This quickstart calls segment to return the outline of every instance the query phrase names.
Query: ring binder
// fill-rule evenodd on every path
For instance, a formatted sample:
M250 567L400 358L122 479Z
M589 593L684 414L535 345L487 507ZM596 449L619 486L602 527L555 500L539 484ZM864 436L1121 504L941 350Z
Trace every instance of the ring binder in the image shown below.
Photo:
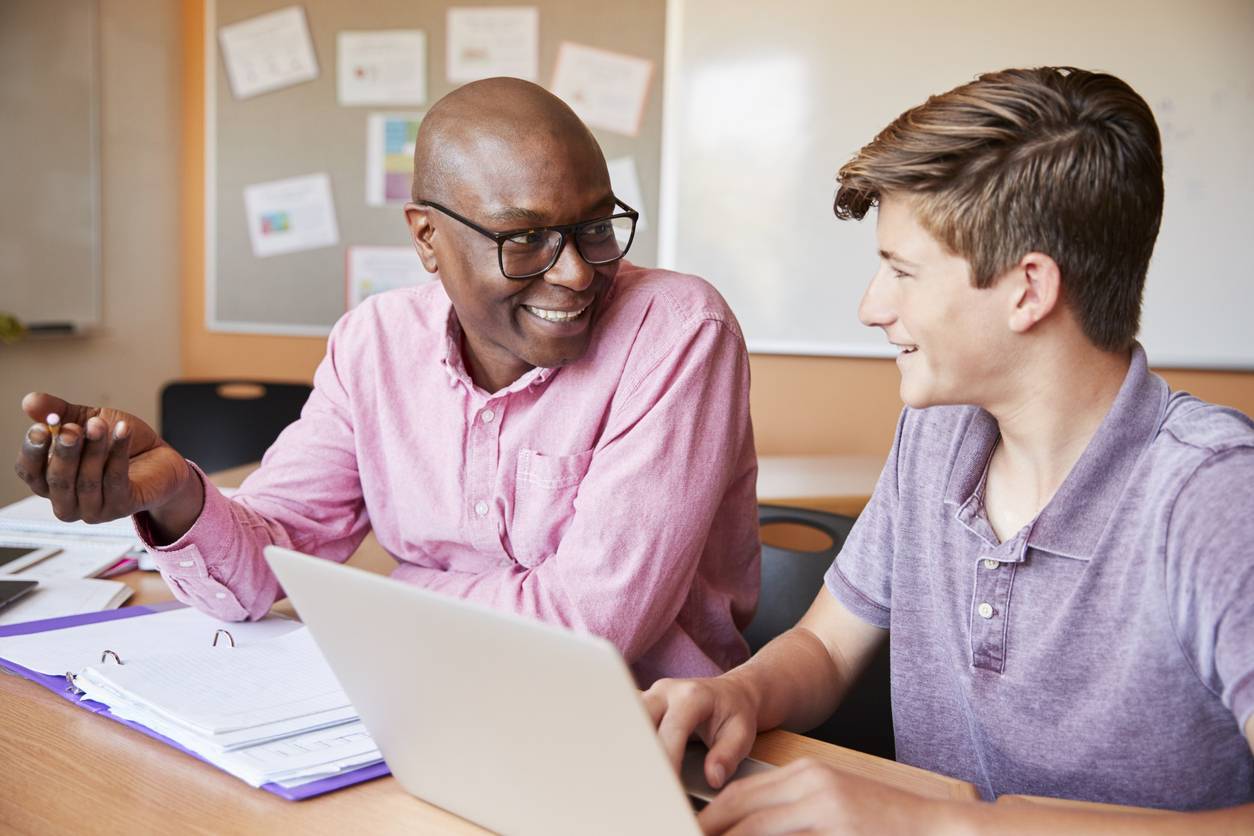
M106 649L101 653L100 662L104 663L107 657L112 656L115 661L118 665L124 664L116 652Z
M235 640L229 631L223 628L218 628L214 634L211 647L217 647L219 635L225 635L230 643L230 647L235 648Z
M79 679L71 669L62 674L44 673L7 657L3 650L6 639L121 621L171 615L177 612L192 612L176 601L95 612L19 624L0 626L0 671L11 672L35 683L74 705L95 715L135 730L177 750L251 783L249 778L217 762L217 756L196 751L138 721L120 715L96 698L85 698L86 691L77 684ZM381 759L357 766L346 763L338 772L296 783L279 783L278 779L266 781L259 786L263 791L291 801L299 801L389 774L388 766ZM226 646L245 647L251 639L250 625L240 640L232 634L240 630L223 631L228 635L215 638ZM128 672L140 660L128 653ZM217 626L206 624L201 635L212 633ZM88 663L94 657L88 649L83 655ZM126 648L113 651L119 656ZM98 646L113 643L102 641ZM117 669L119 675L127 673ZM106 663L105 672L111 669Z

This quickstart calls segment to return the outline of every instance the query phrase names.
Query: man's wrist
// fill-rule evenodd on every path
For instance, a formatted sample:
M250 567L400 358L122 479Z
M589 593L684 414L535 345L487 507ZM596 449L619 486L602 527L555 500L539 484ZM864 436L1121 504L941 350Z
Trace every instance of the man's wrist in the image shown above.
M199 474L187 463L188 476L175 494L165 503L147 511L149 522L149 529L155 545L166 546L176 542L190 530L202 512L204 503L204 486Z

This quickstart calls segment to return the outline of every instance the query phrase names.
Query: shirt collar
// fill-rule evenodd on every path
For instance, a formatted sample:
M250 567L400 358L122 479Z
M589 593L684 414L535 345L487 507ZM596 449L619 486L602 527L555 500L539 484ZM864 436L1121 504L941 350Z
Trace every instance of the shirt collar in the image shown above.
M1114 403L1084 451L1052 499L1027 528L1026 546L1073 558L1088 560L1106 527L1138 459L1157 434L1171 392L1165 381L1149 370L1143 348L1138 343L1133 348L1130 366ZM985 410L978 410L968 422L946 490L945 503L957 506L955 517L974 531L973 517L983 504L984 475L999 433L996 421Z
M479 393L486 398L506 395L543 385L557 372L557 368L534 367L517 379L503 390L497 393L486 393L475 384L466 370L462 350L462 330L451 301L445 292L438 295L438 304L444 308L445 326L445 347L443 355L439 361L443 366L449 380L449 387L464 386L469 393Z

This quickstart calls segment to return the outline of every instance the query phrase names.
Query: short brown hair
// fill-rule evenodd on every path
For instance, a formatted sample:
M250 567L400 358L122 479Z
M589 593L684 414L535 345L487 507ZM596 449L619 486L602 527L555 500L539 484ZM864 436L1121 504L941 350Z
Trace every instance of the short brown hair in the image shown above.
M1137 337L1144 280L1161 220L1163 197L1161 141L1149 105L1127 84L1114 76L1062 66L990 72L903 113L840 169L834 209L838 219L861 219L883 194L901 194L911 199L922 225L940 242L971 263L973 285L983 288L1033 250L1050 255L1059 266L1063 279L1063 298L1072 307L1087 338L1104 351L1127 349Z

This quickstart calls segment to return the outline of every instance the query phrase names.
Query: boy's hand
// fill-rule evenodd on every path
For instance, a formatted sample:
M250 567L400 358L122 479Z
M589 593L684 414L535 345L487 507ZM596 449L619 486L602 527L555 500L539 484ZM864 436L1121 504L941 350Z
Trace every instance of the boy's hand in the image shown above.
M696 679L661 679L643 694L645 705L657 727L659 738L674 768L678 772L689 737L695 732L708 747L704 770L707 782L714 788L719 789L749 753L757 734L758 699L755 693L732 674L714 678Z

